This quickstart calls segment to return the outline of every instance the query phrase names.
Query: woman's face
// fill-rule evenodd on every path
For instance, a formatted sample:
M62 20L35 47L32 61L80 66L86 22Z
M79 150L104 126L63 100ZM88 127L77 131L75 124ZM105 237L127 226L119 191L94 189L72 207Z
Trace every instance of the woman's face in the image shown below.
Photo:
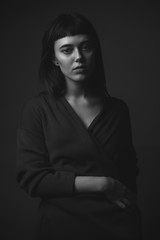
M54 64L56 64L60 69L62 73L65 77L65 79L69 80L78 81L82 81L86 79L93 73L95 62L95 52L94 45L90 38L86 35L82 34L82 35L67 36L57 40L55 43L54 47L55 55Z

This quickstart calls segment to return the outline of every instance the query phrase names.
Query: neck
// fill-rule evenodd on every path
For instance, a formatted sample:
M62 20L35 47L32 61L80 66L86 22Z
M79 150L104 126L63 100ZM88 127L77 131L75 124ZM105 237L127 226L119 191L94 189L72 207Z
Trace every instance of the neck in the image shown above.
M85 83L84 81L82 82L70 81L72 80L66 80L66 91L64 95L67 97L65 98L74 98L74 99L82 97L85 95Z

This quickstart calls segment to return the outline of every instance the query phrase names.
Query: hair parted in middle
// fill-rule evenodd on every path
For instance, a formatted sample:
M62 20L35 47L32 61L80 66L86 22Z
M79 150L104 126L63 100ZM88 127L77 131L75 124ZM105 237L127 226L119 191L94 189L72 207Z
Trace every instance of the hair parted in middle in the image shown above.
M54 50L54 44L57 40L67 36L72 36L81 34L85 34L89 36L92 40L95 48L96 57L95 62L95 66L94 71L91 77L87 81L85 93L89 92L91 93L100 94L105 92L108 95L106 84L105 75L102 57L100 44L98 36L95 29L88 19L82 15L74 12L75 13L65 13L61 14L52 21L47 28L44 34L42 41L42 52L40 62L39 73L39 77L40 81L46 85L49 92L53 92L54 96L59 96L64 93L65 89L65 79L59 67L54 64L55 55Z

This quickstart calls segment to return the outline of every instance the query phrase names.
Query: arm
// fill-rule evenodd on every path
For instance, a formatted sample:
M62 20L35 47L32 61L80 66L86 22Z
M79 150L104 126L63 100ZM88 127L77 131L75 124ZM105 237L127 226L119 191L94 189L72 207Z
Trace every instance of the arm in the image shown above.
M45 143L43 131L42 115L41 106L39 106L39 102L31 101L23 107L22 115L19 128L17 134L17 180L21 187L30 195L34 197L46 197L61 196L72 195L74 191L78 193L83 192L100 192L102 187L103 177L78 176L76 177L74 172L56 171L50 163L49 161L49 157Z
M109 201L117 205L122 208L129 207L130 207L134 204L137 204L137 198L135 194L119 181L113 178L104 176L76 176L75 181L75 191L78 193L103 193Z
M117 130L117 137L118 141L117 148L116 152L114 156L114 161L116 162L117 170L117 179L121 181L124 184L131 190L136 193L137 193L137 187L136 178L139 173L139 170L137 165L138 161L136 152L133 144L132 137L132 133L130 117L128 106L125 103L121 106L123 107L120 115L119 124Z
M75 179L75 191L78 193L83 193L87 192L94 193L92 192L97 193L99 193L104 191L104 186L105 182L107 179L108 178L101 176L103 177L99 176L76 176Z
M117 175L116 179L109 177L104 176L102 177L76 177L75 182L75 188L77 192L103 192L109 200L118 204L122 205L122 202L120 202L120 198L124 202L128 204L129 203L127 199L130 199L130 201L136 203L136 194L133 192L136 192L136 185L135 178L138 172L137 164L137 160L135 151L133 147L132 140L130 121L129 113L127 105L123 103L118 107L118 111L117 118L118 119L117 130L115 133L118 149L116 152L114 161L116 162Z
M17 168L16 177L18 182L23 189L30 195L34 197L45 197L66 196L74 194L74 185L75 173L67 171L56 171L50 163L49 161L49 157L46 146L43 132L42 119L42 114L39 102L31 101L24 106L21 119L19 128L17 134Z

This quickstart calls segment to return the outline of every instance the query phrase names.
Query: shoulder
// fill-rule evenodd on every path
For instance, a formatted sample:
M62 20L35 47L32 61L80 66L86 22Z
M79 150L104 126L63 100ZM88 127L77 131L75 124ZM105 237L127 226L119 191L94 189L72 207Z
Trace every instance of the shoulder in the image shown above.
M108 97L108 98L106 106L105 111L110 118L111 119L119 126L123 126L125 128L130 127L130 113L128 105L125 101L119 98L113 97Z
M29 99L24 102L21 109L20 124L21 128L22 127L25 125L29 125L27 124L33 123L35 122L40 124L44 110L44 106L45 98L49 97L47 91L43 91L41 92Z
M128 104L122 99L116 97L110 96L108 98L107 96L106 102L106 106L107 104L110 109L111 110L118 113L128 112L129 110Z
M42 91L40 92L36 95L29 99L24 102L22 106L22 111L28 113L33 112L37 112L37 113L41 111L46 98L48 97L48 92L46 91Z

